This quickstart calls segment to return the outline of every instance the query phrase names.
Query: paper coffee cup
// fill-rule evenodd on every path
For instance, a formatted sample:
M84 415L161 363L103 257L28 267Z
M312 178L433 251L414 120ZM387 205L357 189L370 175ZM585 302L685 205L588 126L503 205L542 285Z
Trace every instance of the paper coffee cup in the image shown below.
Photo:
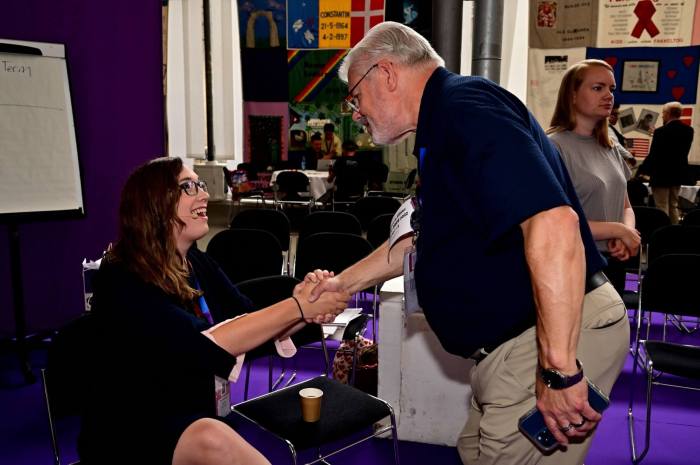
M321 405L321 401L323 394L322 390L315 388L305 388L299 391L300 401L301 403L302 417L305 422L315 422L320 419Z

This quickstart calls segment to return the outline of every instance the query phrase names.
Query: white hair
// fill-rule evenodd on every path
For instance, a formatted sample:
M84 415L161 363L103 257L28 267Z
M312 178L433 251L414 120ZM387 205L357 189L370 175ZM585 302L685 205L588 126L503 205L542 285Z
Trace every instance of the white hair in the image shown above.
M349 69L358 67L362 70L368 69L381 59L387 57L401 64L411 66L444 66L444 61L425 38L412 29L400 23L388 21L374 26L356 46L352 48L343 61L338 72L339 77L342 81L347 82Z

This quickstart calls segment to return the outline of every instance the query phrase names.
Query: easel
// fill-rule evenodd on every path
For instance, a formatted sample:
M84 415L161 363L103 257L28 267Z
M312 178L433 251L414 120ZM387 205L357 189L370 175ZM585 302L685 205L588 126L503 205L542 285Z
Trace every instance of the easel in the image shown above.
M28 352L27 341L25 313L23 291L23 284L21 270L20 245L20 239L18 225L14 222L7 224L8 230L10 260L11 270L12 293L14 310L15 336L13 340L20 364L22 373L27 384L31 384L35 382L37 378L33 374Z

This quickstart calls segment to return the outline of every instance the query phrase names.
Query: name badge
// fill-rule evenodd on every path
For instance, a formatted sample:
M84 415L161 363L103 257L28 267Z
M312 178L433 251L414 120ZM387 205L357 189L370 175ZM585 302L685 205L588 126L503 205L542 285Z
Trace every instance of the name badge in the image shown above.
M415 234L411 224L411 218L415 208L415 198L409 198L400 207L392 218L390 226L389 249L390 249L400 240L406 237Z
M408 247L404 254L403 270L404 272L404 310L407 315L420 311L421 311L418 301L415 279L415 267L417 255L415 246Z
M230 394L230 385L228 380L215 375L215 397L217 416L225 417L231 413Z

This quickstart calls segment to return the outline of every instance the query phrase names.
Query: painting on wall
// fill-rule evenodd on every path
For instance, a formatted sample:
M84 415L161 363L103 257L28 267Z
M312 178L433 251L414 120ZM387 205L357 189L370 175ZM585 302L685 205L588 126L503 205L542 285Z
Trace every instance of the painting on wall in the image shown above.
M272 48L279 47L286 48L287 44L286 37L286 7L284 1L268 0L239 0L238 7L240 42L242 48Z

